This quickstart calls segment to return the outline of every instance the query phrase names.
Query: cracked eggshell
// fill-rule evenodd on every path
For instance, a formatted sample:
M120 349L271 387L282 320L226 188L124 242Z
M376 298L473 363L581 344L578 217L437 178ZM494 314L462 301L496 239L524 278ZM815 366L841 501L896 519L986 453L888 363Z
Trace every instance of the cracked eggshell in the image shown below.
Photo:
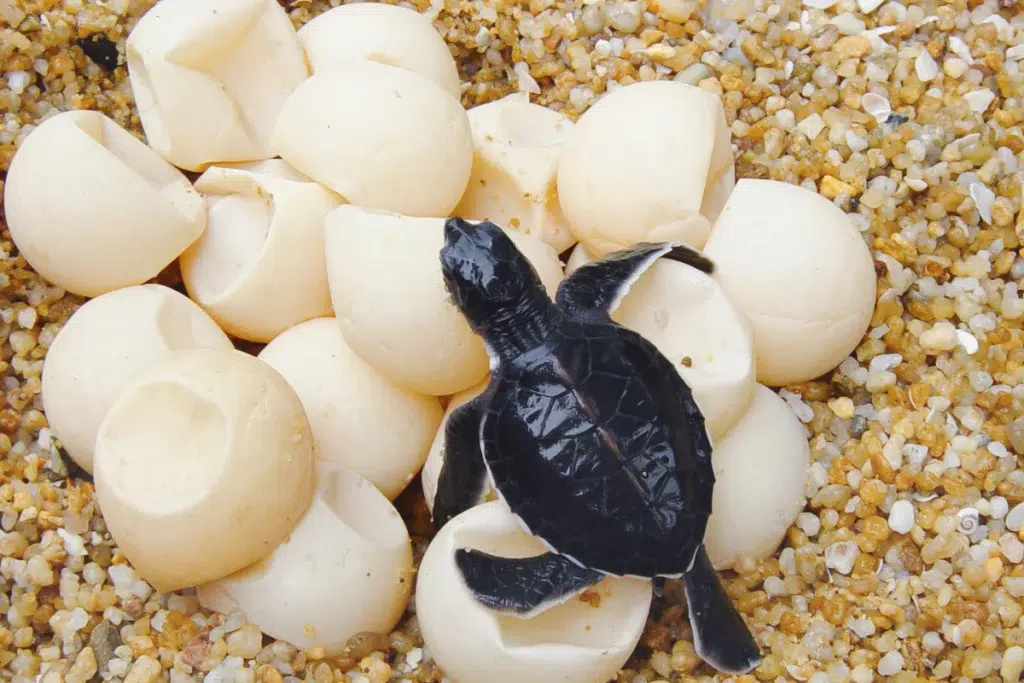
M580 117L563 148L558 167L557 187L560 204L576 237L597 257L639 242L680 240L695 248L702 248L711 226L735 183L730 134L720 98L700 88L673 81L649 81L619 87L602 97Z
M731 568L741 556L761 560L773 555L806 503L805 491L806 477L810 462L810 452L805 429L782 398L765 386L757 384L749 409L724 437L716 443L712 456L716 479L710 516L705 537L705 545L714 566L719 570Z
M449 417L454 410L483 392L489 382L489 375L474 386L452 396L449 401L442 420L436 432L421 472L421 483L427 508L432 512L434 499L441 470L444 462L445 426ZM493 492L489 481L482 500L489 500Z
M266 343L293 325L314 318L332 314L324 258L324 216L342 203L341 198L311 180L299 181L288 179L293 170L265 163L252 169L211 167L195 183L207 202L207 226L203 235L180 256L182 278L189 294L227 333L245 340Z
M205 203L185 176L108 117L93 111L68 111L49 118L28 135L13 158L6 179L3 204L12 239L31 267L52 283L76 295L91 297L148 281L176 259L205 229Z
M325 317L307 321L285 331L266 346L258 356L288 380L302 402L316 441L318 459L342 466L366 478L390 500L394 500L421 469L444 412L437 397L419 394L396 385L368 365L346 344L336 319Z
M49 347L42 373L42 399L49 426L60 440L69 456L87 472L93 473L93 456L96 437L104 417L125 386L141 372L173 351L194 348L232 349L231 341L209 316L195 303L176 291L159 284L148 284L124 288L99 296L84 303L60 330Z
M474 334L459 310L450 301L442 278L439 254L444 242L444 219L412 217L345 204L331 212L326 219L327 268L333 306L346 342L360 357L387 378L414 391L437 396L453 394L471 386L488 373L488 359L482 340ZM549 294L553 297L562 276L562 266L555 251L536 237L508 230L511 239L536 268Z
M273 151L295 168L343 196L353 204L415 216L448 216L459 200L469 180L473 158L472 139L468 117L460 102L437 84L411 71L367 60L353 60L344 67L317 73L297 88L282 110L274 136Z
M404 521L388 500L367 480L335 463L317 463L317 486L311 505L285 541L263 560L236 573L198 588L198 599L204 607L227 613L238 609L265 633L303 650L321 646L328 657L340 655L351 637L362 632L388 634L397 624L406 607L414 582L412 547Z
M311 503L314 486L314 441L301 402L286 380L267 364L241 351L217 349L175 351L142 372L124 389L103 420L97 436L94 469L96 495L107 526L117 545L143 578L159 591L168 592L218 579L262 559L288 535Z
M717 265L715 277L733 304L747 315L753 331L758 381L770 386L781 386L813 379L834 368L855 349L869 326L875 304L876 282L873 259L862 237L844 213L822 196L799 186L773 180L743 179L736 185L703 250Z
M507 228L521 231L540 238L561 254L577 241L569 228L558 201L556 183L558 159L564 143L573 127L572 121L562 113L531 103L525 93L518 93L468 110L475 152L472 172L468 186L453 214L470 220L489 220Z
M191 171L203 171L210 163L258 160L274 156L270 151L270 137L281 108L296 87L310 75L299 40L287 14L275 0L163 0L143 15L129 35L126 45L128 72L148 145L171 163Z
M516 519L500 502L495 501L466 510L443 527L430 544L420 566L415 597L418 618L424 642L440 667L461 683L519 683L530 680L569 683L602 683L614 678L634 650L646 623L652 598L651 581L632 578L607 578L589 590L600 599L590 600L574 597L529 619L503 616L477 602L465 587L453 560L456 548L468 547L506 557L528 557L546 552L540 540L523 532Z
M298 31L298 37L314 74L335 68L345 68L346 64L354 60L369 60L409 70L435 83L456 98L461 98L461 84L456 63L447 45L430 20L416 11L402 6L368 2L359 2L335 7L313 18Z

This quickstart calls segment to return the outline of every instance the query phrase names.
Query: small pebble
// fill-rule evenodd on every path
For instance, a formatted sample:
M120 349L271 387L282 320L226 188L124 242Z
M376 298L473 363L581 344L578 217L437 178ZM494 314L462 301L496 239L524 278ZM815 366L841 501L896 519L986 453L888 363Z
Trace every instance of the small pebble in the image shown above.
M1005 524L1007 529L1016 532L1020 530L1024 525L1024 503L1019 503L1009 511L1005 518Z
M879 660L877 667L878 673L883 676L893 676L900 672L903 668L904 662L902 655L898 651L894 650L889 652Z
M888 522L890 528L895 532L901 534L909 533L914 528L915 522L915 510L913 505L910 501L904 500L900 500L893 503L889 513Z

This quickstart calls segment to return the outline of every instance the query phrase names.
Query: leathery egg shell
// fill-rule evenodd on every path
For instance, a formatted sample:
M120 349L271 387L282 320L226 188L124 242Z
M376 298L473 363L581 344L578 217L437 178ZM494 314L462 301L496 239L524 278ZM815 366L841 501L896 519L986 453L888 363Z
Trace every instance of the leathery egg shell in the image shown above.
M736 186L713 229L704 251L718 265L715 277L734 305L748 315L753 331L758 381L770 386L780 386L813 379L834 368L856 348L870 324L876 296L876 279L873 260L864 240L844 213L824 197L797 185L772 180L742 179Z
M317 487L311 505L286 540L261 561L223 579L198 587L198 599L204 607L225 613L238 609L265 633L303 650L321 646L328 657L341 654L350 638L360 632L388 634L400 620L413 587L413 558L409 535L400 514L374 486L358 475L332 463L317 463Z
M123 390L101 424L96 442L94 478L97 498L110 534L140 575L161 593L216 580L262 559L290 533L311 502L314 488L314 441L300 400L284 378L267 364L238 350L195 349L174 352L143 371Z
M458 202L469 180L473 159L472 138L468 118L458 99L433 82L407 69L366 60L353 60L343 67L318 72L299 86L283 107L274 136L274 153L308 176L336 192L353 204L418 216L447 216Z
M769 557L778 549L787 531L805 506L805 481L810 462L810 452L805 429L782 398L765 386L757 384L749 409L715 446L712 456L716 476L711 513L705 537L706 548L716 570L731 568L742 555L758 561Z
M451 397L447 406L442 420L437 430L420 474L424 498L428 509L432 512L434 499L437 490L437 486L444 460L445 436L445 427L450 416L455 409L471 400L482 392L489 382L489 375L472 387L456 394ZM480 503L494 495L489 481Z
M364 59L403 68L416 73L434 82L454 97L461 97L461 84L456 63L444 40L428 18L416 11L402 6L370 2L361 2L337 6L313 18L298 31L298 36L313 72L317 73L334 68L342 68L352 60Z
M13 158L6 180L4 206L11 235L21 254L38 273L57 286L80 296L93 297L121 288L145 283L177 258L205 230L205 203L185 176L108 117L96 111L68 111L47 119L28 135Z
M42 392L43 407L49 424L71 458L87 472L93 473L93 454L97 434L104 417L127 383L152 364L173 351L194 348L232 349L231 341L209 316L192 301L176 291L159 284L147 284L124 288L99 296L84 303L60 330L49 347L42 373Z
M269 140L282 105L309 73L299 40L285 10L274 0L163 0L145 13L130 33L126 45L127 67L143 130L150 146L171 163L191 171L202 171L209 163L257 160L271 157Z
M415 599L420 627L426 645L440 667L460 683L520 683L527 680L572 683L603 683L613 678L634 649L642 633L652 601L651 581L632 578L606 578L588 590L587 595L573 597L528 619L504 616L477 602L464 585L453 558L456 548L471 548L505 557L528 557L546 552L540 540L524 532L513 515L498 500L471 508L454 518L438 532L424 555L418 574Z
M540 238L561 254L577 240L570 230L558 202L556 180L558 159L564 142L573 127L572 121L562 113L531 103L525 93L517 93L468 110L475 151L472 174L467 188L453 214L470 220L489 220L509 229L519 230Z
M348 347L336 319L325 317L306 321L284 332L263 348L258 357L279 372L290 383L302 402L315 439L317 458L342 466L366 478L391 501L397 496L420 470L444 412L437 397L419 394L396 385L368 365Z
M290 327L305 320L332 314L324 258L323 220L327 213L341 204L341 198L311 180L300 182L288 179L289 170L264 166L251 169L211 167L196 181L195 187L204 195L208 208L206 229L203 235L181 255L180 264L183 281L191 297L211 315L225 331L239 338L265 343Z
M559 201L575 235L596 257L636 243L680 240L695 248L702 248L711 226L735 183L730 133L720 98L701 88L673 81L649 81L625 85L605 94L579 118L560 155L557 183Z
M440 252L444 244L444 219L412 217L345 204L329 213L325 223L328 278L334 310L346 342L361 358L386 377L416 392L434 395L449 395L470 387L488 372L488 359L482 340L474 334L459 310L450 301L441 275ZM536 269L549 294L553 297L563 272L558 256L545 242L524 233L506 231L512 240Z
M704 416L711 437L718 440L740 418L751 404L755 385L755 362L752 333L745 315L734 307L716 281L711 277L687 265L662 258L655 262L633 284L612 315L613 320L645 337L672 363L691 388ZM590 260L589 253L579 244L571 255L567 267L567 274Z

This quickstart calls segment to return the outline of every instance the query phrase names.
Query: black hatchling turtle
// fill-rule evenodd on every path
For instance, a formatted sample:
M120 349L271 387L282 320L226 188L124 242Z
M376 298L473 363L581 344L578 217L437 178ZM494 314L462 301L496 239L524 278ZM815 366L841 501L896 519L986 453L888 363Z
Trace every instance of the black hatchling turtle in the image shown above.
M479 501L488 481L528 531L543 541L549 552L525 559L501 558L471 549L457 549L455 561L468 588L479 602L512 615L527 616L566 600L609 575L683 579L696 649L701 658L724 673L747 673L760 662L760 652L748 628L724 592L703 545L714 483L709 435L690 388L669 361L647 339L613 322L610 315L634 281L661 256L711 273L714 265L702 255L678 243L638 244L585 265L563 280L552 303L534 269L502 229L490 222L474 224L452 217L444 225L445 243L440 256L446 288L475 333L484 340L491 360L491 377L483 393L453 411L446 424L444 459L432 512L439 526Z

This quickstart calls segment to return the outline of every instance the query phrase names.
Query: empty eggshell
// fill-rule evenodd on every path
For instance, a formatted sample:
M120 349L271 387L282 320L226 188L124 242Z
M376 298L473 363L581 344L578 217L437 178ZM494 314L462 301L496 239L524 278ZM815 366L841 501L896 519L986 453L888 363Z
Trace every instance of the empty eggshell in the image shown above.
M265 633L302 649L322 647L328 657L341 654L352 635L364 632L387 634L393 629L405 610L413 584L413 563L411 543L404 521L387 499L367 480L333 463L317 463L317 488L311 505L285 541L263 560L232 575L199 587L198 596L202 606L227 612L236 608Z
M495 101L472 108L468 111L475 149L472 174L468 186L453 214L467 219L486 220L536 236L561 253L577 240L569 229L558 201L556 185L557 164L562 147L573 125L570 119L561 113L530 102L526 93L517 93Z
M295 168L338 193L353 204L416 216L447 216L458 202L470 177L473 155L469 120L459 101L437 84L409 70L366 60L356 60L343 67L317 73L298 87L283 108L274 137L274 152Z
M446 524L432 541L422 561L416 587L416 609L425 644L441 668L460 683L520 683L524 681L558 681L562 683L604 683L614 677L632 653L642 633L652 600L651 581L632 578L607 578L588 591L600 599L572 598L529 619L503 616L477 602L466 588L453 560L456 548L469 547L505 557L528 557L546 552L542 542L522 530L514 516L497 500L467 510Z
M450 399L442 420L436 432L421 472L421 482L425 501L428 508L432 513L434 498L436 494L437 486L444 460L443 450L445 443L445 425L452 412L458 407L464 404L482 392L489 382L489 377L486 378L472 387L454 395ZM489 483L481 502L491 497L491 488Z
M5 184L4 207L12 239L33 269L57 286L80 296L93 297L118 289L147 282L172 262L204 231L205 203L186 177L112 120L97 111L62 112L46 120L27 136L12 160Z
M337 6L313 18L298 31L298 36L314 74L344 65L353 60L365 59L406 69L429 79L458 99L461 95L461 84L455 60L444 40L428 18L414 10L402 6L371 2L359 2Z
M869 325L875 303L876 281L873 260L865 241L844 213L827 199L800 186L772 180L742 179L736 186L714 228L704 250L717 264L716 278L733 304L749 318L753 333L758 381L773 387L814 379L835 367L857 347Z
M327 268L333 307L347 343L361 358L386 377L414 391L432 395L449 395L470 387L488 372L488 360L482 340L474 334L460 312L450 301L441 276L440 251L444 243L442 218L417 218L345 204L331 212L326 219ZM549 294L553 297L563 272L557 255L545 242L524 233L509 231L511 239L537 270Z
M635 83L617 88L603 96L581 116L566 142L559 161L557 184L559 200L575 236L596 256L643 241L680 240L693 247L702 248L713 223L735 182L730 133L720 98L703 89L678 82L661 80Z
M182 278L190 296L230 334L250 341L267 342L288 328L305 320L332 314L324 260L324 216L342 203L341 198L311 180L299 181L285 178L293 173L287 168L264 166L261 171L213 166L196 181L196 189L203 193L208 207L206 231L180 258Z
M314 441L300 400L284 378L264 362L240 351L219 349L178 350L147 368L125 387L102 422L96 442L94 476L97 499L109 531L122 552L146 581L159 591L168 592L218 579L262 559L290 533L311 502L314 488Z
M163 285L147 284L120 289L89 300L78 309L56 335L48 350L42 374L42 401L49 425L71 458L86 471L92 473L95 441L103 418L126 384L151 365L173 351L194 348L232 349L232 343L211 318L187 297Z
M270 342L257 356L285 377L302 400L317 446L317 457L344 467L366 478L391 500L398 496L421 468L443 415L439 399L399 387L364 362L347 345L335 318L317 318L292 327Z
M310 75L298 38L287 14L275 0L163 0L147 11L130 33L126 45L128 71L141 122L149 145L169 162L192 171L202 171L210 163L255 160L271 157L269 140L281 107L298 85Z
M781 398L765 386L757 384L748 410L724 437L716 443L712 456L716 478L712 504L713 511L708 523L705 539L706 548L716 569L730 569L741 556L762 560L773 554L805 505L805 481L810 462L810 452L804 427Z

